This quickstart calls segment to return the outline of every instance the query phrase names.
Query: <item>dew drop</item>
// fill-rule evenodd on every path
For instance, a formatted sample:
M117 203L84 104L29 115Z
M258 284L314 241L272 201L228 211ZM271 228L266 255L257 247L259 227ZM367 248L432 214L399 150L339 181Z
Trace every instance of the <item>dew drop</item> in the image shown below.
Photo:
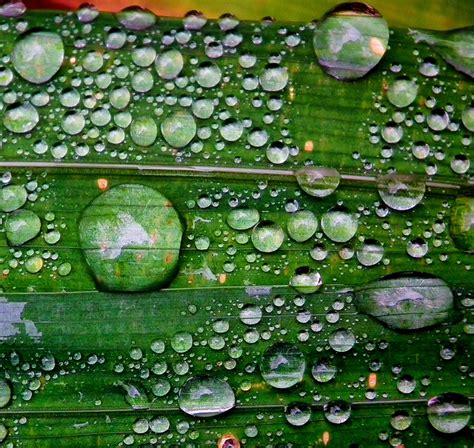
M341 400L334 400L325 404L323 408L325 418L330 422L334 424L341 424L346 422L350 418L351 412L351 406L348 402Z
M27 192L23 185L9 185L0 189L0 210L4 212L11 212L17 210L25 204L27 200Z
M341 206L337 206L324 213L321 220L321 226L324 233L330 240L340 243L347 242L355 236L358 228L358 220L356 216L345 208Z
M7 216L5 223L5 231L8 242L14 246L19 246L29 241L37 236L41 228L41 222L37 214L30 210L18 210Z
M415 81L405 78L400 78L390 84L387 93L387 97L390 102L395 106L401 108L406 107L413 103L415 99L418 92L418 87Z
M287 225L287 230L290 237L294 240L298 242L302 242L306 241L312 237L315 233L318 227L318 222L316 216L312 212L308 210L299 211L291 215L288 220Z
M428 402L427 414L430 424L438 431L447 434L455 433L460 431L468 425L471 415L471 405L468 398L460 394L448 392L432 398Z
M155 62L155 67L157 72L160 77L164 79L169 80L176 78L182 70L184 66L184 60L182 55L180 51L173 49L164 52L158 55Z
M182 148L189 144L195 136L197 131L196 123L193 117L185 111L176 111L161 122L161 130L163 137L169 145L175 148Z
M251 228L255 226L259 222L260 218L260 214L258 210L254 209L233 209L227 216L227 223L232 229L239 230L246 230Z
M308 404L304 403L290 403L285 409L285 417L288 422L292 425L297 427L302 426L309 422L311 418L311 408Z
M411 209L420 203L424 196L426 188L425 184L422 180L415 177L393 174L379 177L377 181L378 191L383 202L392 209L399 211L406 211Z
M250 237L255 248L261 252L268 253L277 251L283 243L284 239L284 232L280 225L272 221L265 220L260 222L257 226L255 226Z
M321 198L332 194L337 188L340 182L340 175L338 171L332 168L322 167L305 167L295 172L296 179L303 191L312 196Z
M6 110L3 119L3 124L9 131L21 134L29 132L35 128L39 121L39 115L37 109L29 103L15 103L9 106Z

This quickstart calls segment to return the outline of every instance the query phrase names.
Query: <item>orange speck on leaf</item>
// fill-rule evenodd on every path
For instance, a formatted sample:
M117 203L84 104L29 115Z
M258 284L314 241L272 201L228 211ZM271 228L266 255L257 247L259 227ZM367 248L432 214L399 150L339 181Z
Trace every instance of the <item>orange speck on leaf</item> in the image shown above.
M227 277L225 273L223 273L219 275L219 282L220 284L224 284L226 281L226 277Z
M371 388L375 388L377 384L377 376L375 373L371 373L368 378L368 387Z
M325 431L322 436L322 442L326 447L329 443L330 441L330 436L329 432Z
M101 178L97 180L97 187L102 191L103 191L107 190L108 186L108 180L103 178Z
M217 444L217 448L240 448L240 443L239 439L235 436L234 435L229 433L230 434L225 434L220 437Z
M314 144L312 140L307 140L304 145L304 151L307 152L312 152L314 148Z

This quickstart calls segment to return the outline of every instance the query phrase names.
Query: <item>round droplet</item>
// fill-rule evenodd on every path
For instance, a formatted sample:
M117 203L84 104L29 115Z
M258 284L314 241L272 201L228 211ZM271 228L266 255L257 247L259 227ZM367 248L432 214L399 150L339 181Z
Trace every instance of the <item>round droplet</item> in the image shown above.
M299 211L291 215L287 223L287 230L290 237L294 240L298 242L302 242L306 241L312 237L316 231L318 227L318 222L316 216L312 212L308 210Z
M3 123L6 128L12 132L21 134L29 132L36 127L39 121L39 115L36 108L29 103L14 103L6 109L3 119Z
M182 148L189 144L195 136L197 131L196 123L192 115L184 111L177 111L165 119L161 124L161 130L163 137L169 145L175 148Z
M432 398L428 402L427 414L431 425L440 432L447 434L455 433L460 431L468 425L471 415L471 407L470 400L465 396L455 393L450 393L448 392Z
M262 221L256 226L255 226L252 232L251 237L252 242L255 248L260 251L265 253L269 253L277 251L283 243L284 239L284 233L282 228L276 223L272 221Z
M4 424L0 423L0 443L4 441L8 435L8 431Z
M138 145L143 147L150 146L154 143L157 137L158 133L158 128L153 118L148 116L142 116L144 117L139 117L133 120L130 127L130 136L133 142Z
M377 65L385 53L388 45L389 33L388 25L379 12L370 6L362 3L343 3L327 13L320 22L316 25L313 43L317 58L323 69L333 77L344 80L361 78Z
M321 222L321 226L324 233L330 240L340 243L347 242L355 236L358 228L358 220L356 216L345 208L346 207L338 206L331 209L322 216Z
M402 139L403 135L403 128L395 122L389 121L383 128L381 132L382 137L385 142L393 144L398 142Z
M27 192L23 185L9 185L0 189L0 210L4 212L11 212L17 210L25 204L27 200Z
M302 381L304 375L306 364L304 356L302 352L297 347L287 343L276 343L268 348L263 355L260 364L260 370L263 378L269 385L278 389L284 389L289 388Z
M324 358L317 360L314 364L312 368L312 374L314 379L319 382L324 383L328 382L334 378L337 372L337 368L331 360Z
M332 168L322 167L306 167L295 172L296 178L299 185L306 193L312 196L321 198L332 194L337 188L340 182L340 175L338 171Z
M222 73L218 66L210 62L205 62L200 64L196 71L195 78L196 76L196 82L202 87L206 88L210 88L214 87L221 81Z
M472 103L471 105L465 108L462 113L462 121L464 125L469 131L474 132L474 106Z
M149 403L148 398L145 392L141 388L136 386L132 384L125 383L119 380L115 385L119 386L126 392L125 399L128 404L134 409L138 410L145 409L149 407Z
M247 325L256 325L261 321L262 317L262 310L260 306L256 305L245 305L240 312L240 318L241 322Z
M390 420L391 426L395 429L399 431L403 431L409 428L413 420L413 419L408 412L401 410L399 411L395 411L392 415Z
M302 294L311 294L319 290L322 285L322 278L319 272L315 271L311 271L309 267L306 266L297 268L294 275L290 279L289 283L294 289Z
M208 376L197 376L191 378L181 387L178 397L178 403L181 410L187 414L196 417L212 417L228 411L234 407L235 403L235 395L228 383L222 380Z
M26 271L33 274L38 272L42 269L44 262L42 257L38 256L34 256L29 258L25 261L24 267L25 266Z
M227 223L232 229L239 230L245 230L249 229L253 227L259 222L260 216L259 211L255 209L233 209L227 216Z
M12 392L9 382L8 384L5 380L0 380L0 408L1 408L5 407L10 401Z
M261 84L262 89L268 92L274 92L282 90L286 87L289 77L287 69L277 64L268 64L263 71L259 78L260 86Z
M341 424L345 422L350 418L351 412L351 406L348 402L341 400L334 400L329 402L324 405L324 414L326 419L330 422L334 424Z
M448 320L452 314L454 305L453 294L447 284L441 279L424 274L409 274L399 273L370 283L356 290L356 304L359 311L371 315L391 328L403 330L411 330L423 328L438 324Z
M0 17L7 17L12 18L21 16L26 12L27 8L23 1L19 0L5 0L0 6Z
M163 416L159 416L154 418L149 422L149 424L150 430L156 434L161 434L167 431L170 427L170 423L168 418Z
M164 52L158 55L155 62L155 66L156 70L160 77L164 79L169 80L176 78L182 70L184 66L184 60L181 52L177 50L173 49Z
M440 68L439 65L435 59L431 57L426 57L422 62L419 67L419 72L423 75L427 77L436 77L439 73Z
M354 334L349 330L342 328L332 332L329 336L328 341L330 346L334 351L342 353L348 351L352 349L356 341Z
M219 129L220 134L223 139L230 142L234 142L238 140L242 136L244 128L242 122L232 118L229 118L223 122Z
M424 196L426 188L426 185L424 181L415 177L394 174L388 175L379 177L377 181L378 189L381 198L386 205L395 210L400 211L410 210L420 203Z
M368 239L364 241L362 246L356 253L358 261L365 267L374 266L382 260L384 253L384 249L382 245L377 241L373 239Z
M24 244L37 236L41 228L41 222L39 217L32 210L18 210L7 216L5 223L5 232L8 240L11 245L16 246Z
M79 234L82 250L98 284L107 290L122 291L139 291L161 287L173 277L178 260L183 229L178 215L168 199L152 188L136 184L122 184L114 187L94 199L84 211L79 224Z
M192 348L193 338L191 334L186 332L178 332L173 335L171 339L171 345L173 349L178 353L184 353L188 351Z
M407 254L414 258L421 258L425 256L427 254L428 250L428 245L426 241L422 238L416 238L412 240L410 240L407 244Z
M135 31L141 31L149 28L153 26L156 22L156 16L150 11L139 6L131 6L125 8L116 14L117 19L121 25L128 29Z
M418 92L418 87L415 81L405 78L400 78L395 81L389 85L387 92L387 97L390 102L395 106L401 108L406 107L413 103L415 99Z
M12 65L21 77L32 83L41 84L50 80L59 71L64 59L64 46L61 37L56 33L45 31L34 31L26 34L19 39L15 46L11 55Z
M290 152L288 146L281 142L277 141L270 144L267 149L266 152L267 159L272 163L277 165L285 163L288 159Z
M466 196L462 196L457 198L451 210L450 219L450 234L457 248L469 252L474 252L474 197Z
M432 130L437 131L442 131L448 127L450 120L448 114L442 109L434 109L428 116L426 120L428 125Z
M308 404L304 403L290 403L285 409L285 417L288 422L292 425L297 427L302 426L309 422L311 418L311 408Z
M404 394L409 394L413 392L415 390L416 386L416 382L414 378L410 375L403 375L402 377L397 380L397 387L398 391Z
M79 112L67 112L63 118L61 125L63 131L70 135L76 135L80 133L84 129L86 122L84 116Z

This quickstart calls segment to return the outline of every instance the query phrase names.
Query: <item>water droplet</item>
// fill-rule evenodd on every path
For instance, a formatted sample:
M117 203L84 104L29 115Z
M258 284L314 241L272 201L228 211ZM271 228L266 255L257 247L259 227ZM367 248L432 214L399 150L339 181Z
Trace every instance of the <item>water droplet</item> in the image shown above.
M408 412L401 410L397 411L395 411L392 415L390 420L391 426L395 429L399 431L401 431L405 430L409 428L413 420L413 419L409 414Z
M138 434L142 434L146 433L149 429L149 423L147 419L145 418L140 418L136 420L135 421L132 426L133 431Z
M193 338L191 334L186 332L178 332L173 335L171 339L171 345L173 349L178 353L184 353L188 351L192 348Z
M5 407L10 401L12 392L9 382L8 384L5 380L0 380L0 408L1 408Z
M432 398L428 402L428 406L427 410L428 418L432 426L437 430L443 433L450 434L455 433L460 431L468 425L471 415L471 405L468 398L460 394L448 392Z
M337 368L331 360L324 358L317 360L314 364L312 368L312 374L314 379L320 383L324 383L328 382L334 378L337 372Z
M328 341L330 346L334 351L342 353L348 351L352 349L356 341L354 334L349 330L342 328L332 332L329 336Z
M424 196L426 188L424 181L415 177L394 174L379 177L377 181L378 189L381 198L386 205L395 210L400 211L410 210L420 203Z
M311 294L319 290L323 283L322 278L319 272L315 271L311 271L309 267L304 266L296 269L295 274L291 278L289 283L294 289L302 294Z
M377 241L373 239L368 239L364 241L362 246L356 253L358 261L364 266L374 266L382 260L384 253L384 249L382 245Z
M332 168L322 167L305 167L295 172L296 179L303 191L312 196L321 198L332 194L338 187L340 180L340 175L338 171Z
M4 212L11 212L16 210L23 206L27 200L27 192L25 188L21 185L10 185L3 187L0 191L0 210Z
M26 271L33 274L38 273L42 268L44 263L43 259L39 256L34 256L29 258L25 261L25 262L24 266Z
M190 30L195 31L199 30L203 28L207 22L206 18L201 11L193 10L185 14L183 21L184 26L186 30Z
M312 237L316 231L318 227L318 222L316 216L309 209L304 211L299 211L291 215L287 223L287 230L290 237L294 240L298 242L302 242L306 241Z
M388 45L389 35L388 25L379 12L372 7L362 3L343 3L330 10L316 26L313 42L316 55L320 64L325 71L335 78L344 80L361 78L377 65L385 53Z
M427 77L434 77L438 76L439 72L439 66L436 60L437 59L435 59L431 57L427 57L421 63L419 68L419 72L423 75Z
M138 410L142 409L146 409L149 407L149 403L148 398L144 391L140 388L132 384L125 383L121 381L115 383L116 386L120 386L126 393L125 398L126 402L134 409Z
M288 146L283 143L279 141L275 141L268 146L266 153L267 158L271 163L276 164L282 164L286 162L289 156L289 150Z
M36 108L29 103L14 103L6 109L3 119L4 126L10 131L16 133L26 133L35 128L39 121L39 115Z
M450 218L450 234L453 239L456 246L460 249L469 252L474 252L474 197L462 196L457 198L454 205L451 209Z
M76 135L80 133L84 129L86 122L84 116L79 112L67 112L62 119L61 126L64 131L65 132L70 135Z
M20 0L8 0L0 5L0 17L8 17L10 18L19 17L25 13L27 9L25 4Z
M393 144L393 143L397 143L402 139L403 135L403 128L394 122L390 120L383 128L381 134L385 142Z
M12 65L21 77L32 83L41 84L50 80L59 71L64 59L64 46L61 37L56 33L45 31L36 31L25 34L21 37L16 44L11 55Z
M176 111L161 122L161 130L163 137L169 145L175 148L182 148L189 144L195 136L197 131L196 123L193 117L185 111Z
M276 223L272 221L265 220L260 222L257 226L255 226L250 237L255 248L260 251L265 253L269 253L277 251L283 243L284 239L284 233L282 228Z
M125 8L116 14L117 19L121 25L128 29L135 31L141 31L149 28L153 26L156 22L156 16L150 11L139 6L131 6Z
M222 73L219 67L213 63L209 62L202 62L196 70L195 76L196 78L196 82L202 87L207 88L211 88L216 86L221 81Z
M358 220L355 214L348 211L345 207L337 206L324 213L321 220L321 226L324 233L331 241L342 243L348 241L354 237L358 228Z
M341 400L334 400L325 404L323 409L325 417L328 421L334 424L341 424L345 422L350 418L351 412L351 406L348 402Z
M167 417L161 416L159 416L154 418L149 422L149 426L152 432L156 434L161 434L167 431L170 427L170 423Z
M469 170L470 166L470 161L468 157L463 154L457 154L451 159L450 166L453 171L454 172L458 174L463 174L467 172Z
M304 403L290 403L285 409L285 417L288 422L292 425L297 427L302 426L309 422L311 417L311 408L308 404Z
M180 51L173 49L164 52L158 55L155 62L155 66L156 70L160 77L164 79L170 80L176 78L184 67L184 60L182 55Z
M235 209L228 213L227 220L227 224L232 228L236 230L245 230L249 229L253 227L259 222L260 216L258 210L254 209Z
M223 31L229 31L234 29L237 28L240 22L238 18L232 14L230 13L225 13L220 16L218 20L219 28Z
M94 199L84 211L79 224L79 233L82 250L98 284L108 290L123 291L139 291L160 287L169 281L174 274L178 259L183 229L177 213L169 201L155 189L137 184L123 184L112 188Z
M277 343L267 348L263 355L260 364L260 370L263 378L269 385L278 389L284 389L289 388L302 381L305 372L306 362L303 354L296 346L286 343Z
M228 411L234 407L235 403L235 395L228 383L220 379L214 378L207 376L197 376L189 379L181 388L179 392L178 401L180 409L187 414L196 417L210 417L218 415Z
M401 108L406 107L413 103L415 99L418 92L418 87L415 81L405 78L400 78L390 84L387 93L387 97L390 102L395 106Z
M10 244L14 246L19 246L29 241L37 236L41 228L41 222L39 217L32 210L18 210L7 216L5 223L5 230L6 236Z
M96 7L90 4L86 3L81 5L77 11L77 15L78 19L81 23L90 23L94 21L99 15L99 12Z
M153 118L146 116L142 116L134 119L131 124L130 129L130 136L133 142L138 145L143 147L150 146L154 143L157 137L158 133L158 128Z
M289 77L287 69L278 65L273 63L267 65L258 79L263 90L269 92L274 92L282 90L286 87Z
M262 317L262 309L257 305L245 305L240 312L240 318L241 322L247 325L256 325L261 321Z
M474 132L474 104L471 104L471 105L465 108L462 113L462 121L464 125L469 131Z
M422 238L416 238L412 240L410 240L407 244L407 254L414 258L421 258L425 256L427 254L428 250L428 245L426 241Z
M241 122L233 118L229 118L223 122L219 129L220 134L223 139L230 142L234 142L238 140L242 136L244 128Z
M371 315L391 328L405 330L419 329L435 325L448 320L453 311L453 295L447 284L439 278L421 274L405 274L401 273L378 280L360 288L356 292L356 303L359 311Z
M442 131L448 127L450 120L448 115L446 111L438 108L431 111L426 120L428 125L432 130L437 131Z

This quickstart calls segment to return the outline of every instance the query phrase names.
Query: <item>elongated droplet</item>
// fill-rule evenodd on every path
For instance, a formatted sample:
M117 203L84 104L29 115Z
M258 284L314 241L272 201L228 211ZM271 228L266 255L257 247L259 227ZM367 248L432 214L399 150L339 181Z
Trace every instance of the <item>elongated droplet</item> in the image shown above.
M227 217L227 224L232 228L236 230L246 230L251 228L257 224L260 218L259 210L253 209L235 209L230 212Z
M5 224L5 230L6 236L10 244L16 246L24 244L37 236L41 228L41 222L39 217L32 210L18 210L7 216Z
M382 176L378 178L377 182L379 194L385 204L391 208L398 211L405 211L413 208L420 203L424 196L426 188L426 185L424 181L415 177L393 174Z
M121 25L128 29L135 31L141 31L149 28L153 26L156 22L156 16L150 11L141 7L137 6L131 6L125 8L116 14L117 19Z
M82 249L86 259L99 285L108 290L121 291L140 291L160 287L171 280L177 266L183 229L177 213L169 201L155 189L137 184L124 184L112 188L94 199L84 211L79 224L79 235Z
M295 172L296 179L303 191L312 196L321 198L332 194L337 188L340 182L340 174L336 169L324 167L305 167Z
M460 394L448 392L432 398L428 402L428 407L427 412L429 421L434 428L439 431L446 434L450 434L458 432L468 425L472 411L470 402L468 398Z
M5 187L0 190L0 210L4 212L10 212L16 210L21 207L26 203L27 197L27 192L23 185L10 185Z
M448 320L453 312L453 295L450 288L442 279L424 274L416 274L400 273L370 283L356 290L356 305L361 312L371 315L391 328L403 330L410 330L419 329L439 324Z
M474 252L474 197L465 196L457 198L454 205L451 210L450 219L450 233L456 246L460 249L469 252Z
M179 392L178 402L181 410L187 414L197 417L210 417L218 415L228 411L234 407L235 403L235 396L233 391L229 384L221 379L213 378L209 376L197 376L189 379L181 388Z
M332 76L338 79L345 80L356 79L362 77L375 67L384 55L388 45L389 31L387 23L377 10L367 4L354 2L340 4L326 14L321 21L317 23L313 41L315 51L319 62L323 69Z
M11 55L13 66L20 76L32 83L37 84L41 84L50 80L59 71L64 59L64 46L61 38L58 34L47 31L35 31L24 35L16 44Z

